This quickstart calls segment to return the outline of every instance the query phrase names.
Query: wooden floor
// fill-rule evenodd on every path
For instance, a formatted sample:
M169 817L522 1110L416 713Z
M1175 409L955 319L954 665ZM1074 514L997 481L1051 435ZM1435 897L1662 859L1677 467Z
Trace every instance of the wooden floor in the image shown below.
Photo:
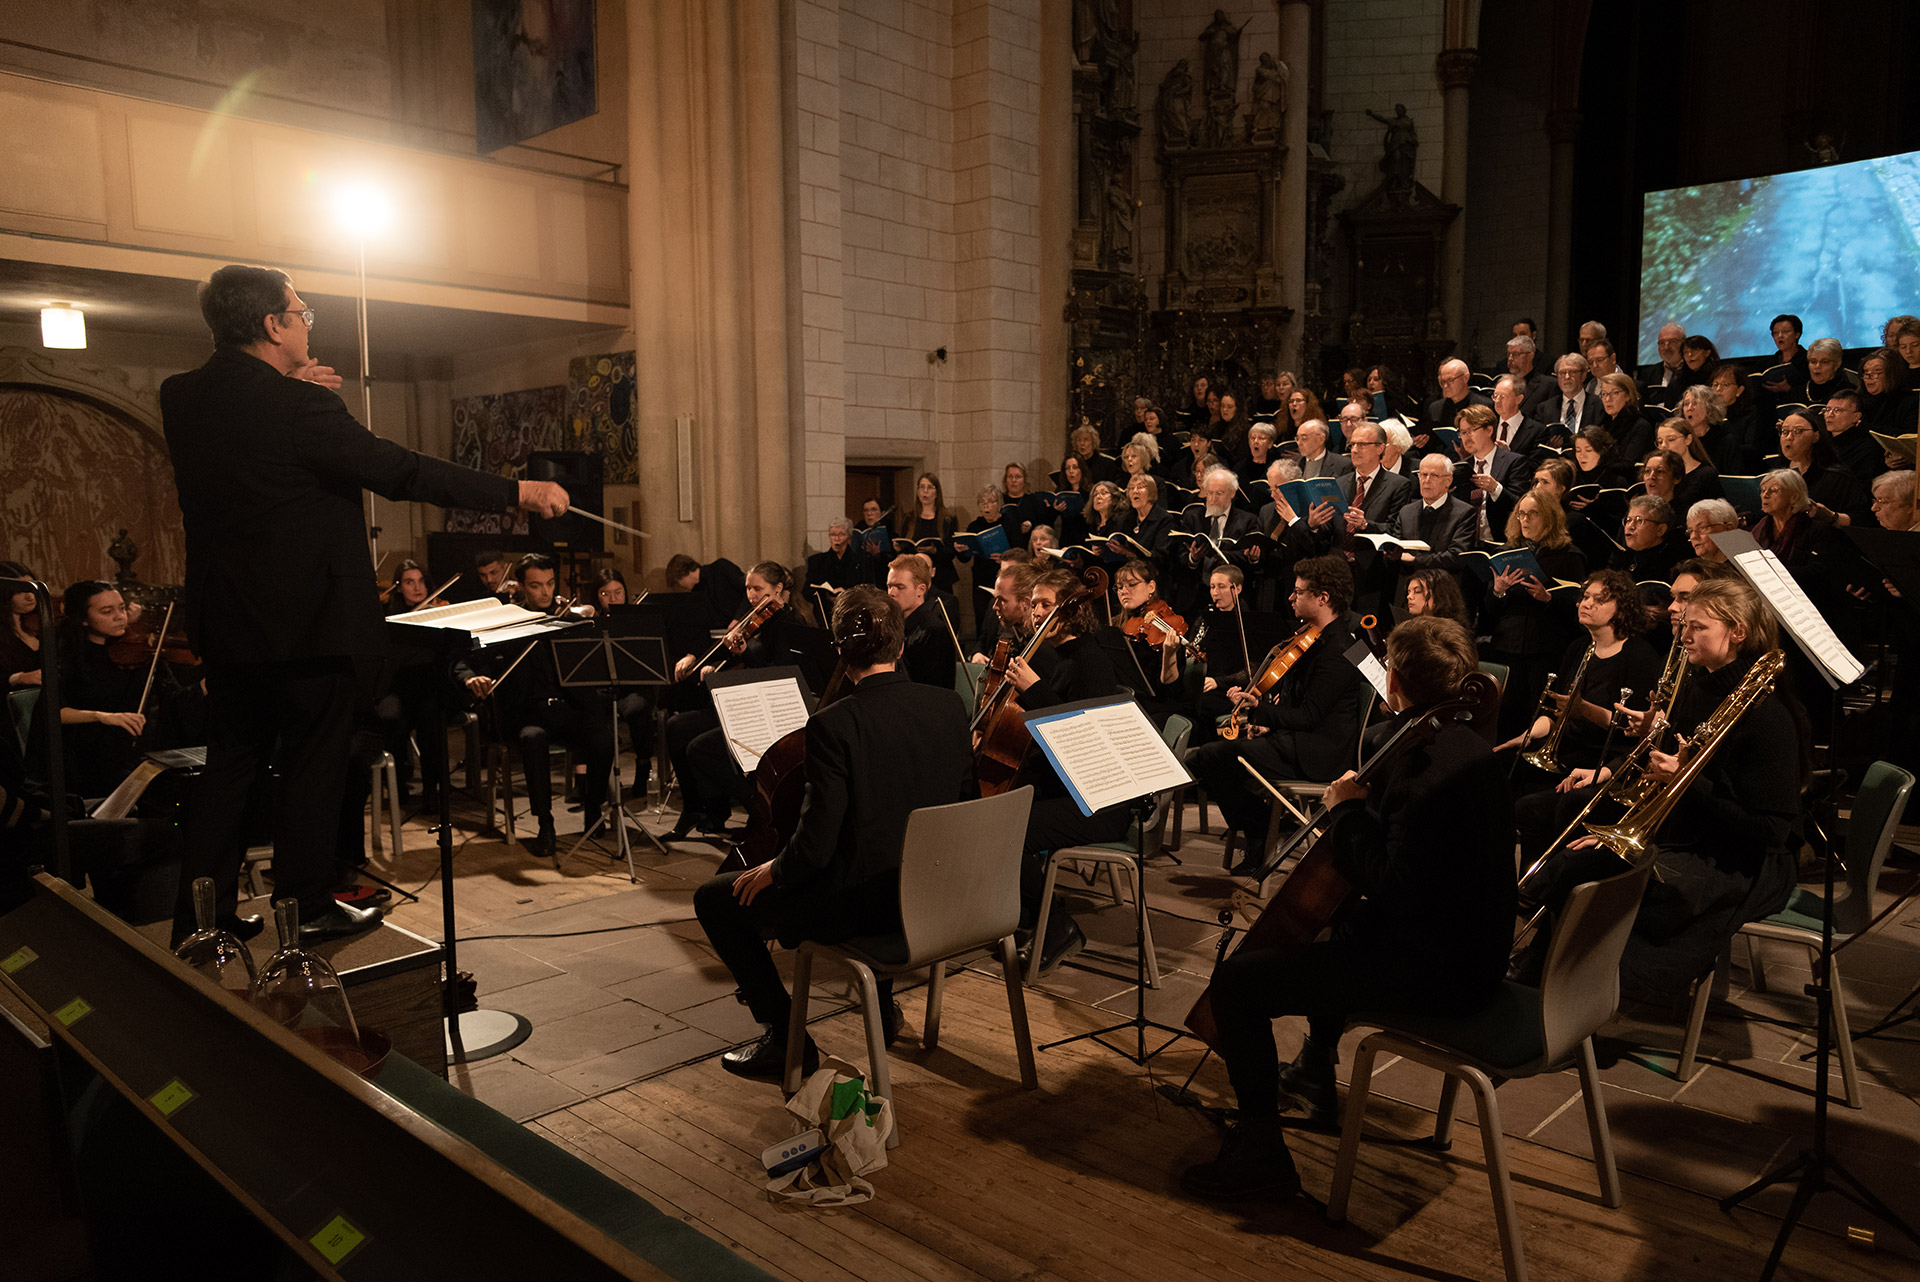
M808 1210L768 1200L758 1154L799 1129L773 1086L740 1082L720 1070L712 1048L738 1036L704 1024L645 1077L607 1090L565 1089L560 1106L520 1108L526 1124L774 1274L791 1279L1071 1279L1161 1282L1176 1278L1495 1279L1503 1276L1478 1132L1465 1110L1446 1155L1405 1142L1430 1132L1439 1079L1405 1063L1377 1066L1389 1098L1376 1098L1346 1226L1330 1226L1310 1200L1219 1209L1183 1198L1175 1180L1183 1165L1214 1156L1219 1134L1204 1113L1171 1105L1154 1086L1184 1080L1200 1056L1184 1042L1142 1069L1089 1042L1039 1054L1040 1090L1020 1090L999 974L976 966L951 979L938 1051L920 1051L921 992L903 994L910 1024L891 1060L903 1144L871 1178L877 1195L863 1206ZM1532 1278L1736 1280L1757 1277L1786 1201L1778 1191L1751 1209L1722 1214L1713 1199L1746 1178L1738 1161L1718 1170L1717 1151L1739 1148L1744 1120L1701 1112L1729 1129L1672 1138L1673 1161L1661 1159L1670 1114L1632 1111L1647 1099L1636 1076L1615 1100L1627 1203L1614 1211L1600 1206L1578 1100L1515 1082L1506 1139ZM716 862L698 845L643 855L641 888L588 853L542 868L514 847L481 836L460 854L458 919L466 935L596 924L685 918L690 890ZM1815 1204L1823 1213L1791 1242L1780 1278L1920 1278L1911 1255L1847 1245L1844 1225L1865 1220L1830 1193ZM1081 1032L1116 1019L1116 985L1086 971L1027 994L1036 1043ZM1879 1191L1904 1174L1901 1202L1912 1199L1920 1126L1880 1102L1842 1122L1886 1141L1869 1179ZM1805 1096L1742 1067L1729 1049L1719 1079L1698 1078L1686 1089L1743 1091L1790 1115L1746 1166L1763 1168L1801 1128ZM1308 1194L1325 1196L1336 1142L1330 1136L1296 1131L1293 1143ZM858 1016L842 1012L816 1024L813 1035L828 1052L865 1060ZM394 915L407 927L438 936L439 907L433 887ZM424 835L409 826L407 854L387 871L419 881L434 867ZM1203 1066L1194 1086L1209 1103L1228 1102L1217 1059ZM658 932L696 961L704 942L683 920ZM1912 1112L1912 1086L1887 1075L1873 1089ZM1795 1061L1799 1034L1779 1033L1762 1063ZM1207 956L1207 934L1196 929L1167 947L1190 958ZM1162 1019L1190 1000L1173 982L1151 1004ZM617 990L644 1004L654 977L642 975ZM576 968L576 958L538 953L560 969ZM455 1079L503 1073L499 1060ZM1283 1053L1299 1034L1280 1023ZM541 979L503 992L533 993Z

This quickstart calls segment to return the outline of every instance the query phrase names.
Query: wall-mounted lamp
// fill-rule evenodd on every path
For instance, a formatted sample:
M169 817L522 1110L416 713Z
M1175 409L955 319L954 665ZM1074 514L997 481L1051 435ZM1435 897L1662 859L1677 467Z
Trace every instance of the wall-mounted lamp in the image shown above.
M44 307L41 312L43 347L64 349L84 349L87 345L84 314L79 308L64 303Z

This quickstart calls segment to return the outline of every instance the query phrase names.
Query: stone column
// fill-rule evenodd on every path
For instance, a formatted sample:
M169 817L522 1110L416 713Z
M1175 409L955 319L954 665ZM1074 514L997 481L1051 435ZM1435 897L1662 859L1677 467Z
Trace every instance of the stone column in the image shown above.
M1555 110L1546 114L1545 127L1549 142L1546 289L1544 340L1551 346L1570 344L1573 334L1569 313L1572 231L1575 169L1575 145L1581 122L1580 112L1573 110Z
M794 195L787 122L792 91L782 56L787 41L780 0L742 0L723 6L696 0L659 0L629 10L630 228L641 527L649 534L639 560L649 571L680 550L705 560L723 556L747 566L761 557L794 561L803 543L803 408L799 402L797 294L789 253ZM678 418L691 415L690 519L682 521Z
M1442 285L1443 308L1448 335L1457 343L1464 341L1464 269L1466 250L1469 86L1479 57L1476 49L1463 47L1445 49L1437 56L1436 69L1444 94L1444 124L1441 198L1461 209L1448 228L1443 242Z
M1312 3L1307 0L1280 0L1278 37L1279 57L1289 72L1281 136L1285 150L1280 172L1277 226L1280 305L1292 309L1293 316L1280 331L1279 368L1299 369L1305 323L1308 246L1307 128L1313 63L1316 55L1311 38Z

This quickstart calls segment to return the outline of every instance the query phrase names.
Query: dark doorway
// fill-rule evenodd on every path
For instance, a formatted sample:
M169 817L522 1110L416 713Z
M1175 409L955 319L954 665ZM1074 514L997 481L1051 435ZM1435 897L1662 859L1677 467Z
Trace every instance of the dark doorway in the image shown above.
M845 471L846 515L857 524L862 518L863 505L870 499L876 501L883 512L895 505L896 479L899 469L883 466L848 466Z

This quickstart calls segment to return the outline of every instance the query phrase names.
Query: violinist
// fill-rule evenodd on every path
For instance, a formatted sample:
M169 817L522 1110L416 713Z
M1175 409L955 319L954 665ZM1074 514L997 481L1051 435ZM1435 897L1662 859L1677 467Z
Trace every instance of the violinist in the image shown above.
M907 554L895 558L887 572L886 593L903 612L905 631L904 650L899 665L916 682L948 689L954 689L957 654L948 619L942 617L941 603L932 593L933 571L929 558L920 554Z
M41 664L37 599L32 591L9 593L5 625L0 630L0 677L8 691L41 685ZM30 580L38 578L27 567L17 562L0 561L0 579Z
M1194 709L1192 743L1214 740L1218 722L1232 710L1226 690L1247 685L1252 664L1247 644L1242 607L1245 579L1240 567L1225 565L1215 568L1209 577L1209 605L1195 629L1199 634L1203 663L1196 689L1190 688Z
M1150 562L1135 559L1124 563L1113 575L1114 592L1124 611L1118 621L1124 657L1116 661L1126 684L1133 685L1139 704L1157 726L1164 724L1168 716L1186 711L1191 702L1185 698L1177 670L1169 675L1167 650L1178 643L1166 628L1148 622L1149 616L1158 616L1184 636L1186 623L1158 595L1158 572Z
M128 605L116 586L100 580L82 580L69 586L64 595L61 628L61 720L67 789L87 799L104 797L118 785L142 758L139 742L149 719L139 708L146 681L146 664L117 665L109 654L109 645L127 635L130 621ZM35 735L30 762L39 774L44 767L44 742Z
M512 559L506 552L496 549L484 549L474 555L472 582L477 586L469 589L477 596L491 595L506 600L513 589L512 584Z
M1187 760L1189 770L1220 810L1226 826L1243 834L1246 856L1233 870L1238 876L1264 866L1270 796L1249 778L1243 760L1268 779L1331 780L1353 762L1363 707L1370 688L1358 669L1344 657L1360 626L1349 610L1353 588L1351 572L1343 558L1311 557L1296 564L1291 606L1305 629L1316 629L1314 641L1262 696L1253 686L1228 688L1228 702L1247 711L1249 734L1193 749Z
M551 809L551 750L555 743L573 747L585 756L587 768L582 788L583 830L592 828L600 819L614 757L612 731L606 716L593 708L584 691L562 687L550 637L531 642L536 649L522 660L523 647L507 645L455 662L454 675L478 698L492 697L498 709L500 734L516 743L526 783L529 813L536 819L537 833L527 851L539 858L555 858L558 841ZM523 606L546 613L553 608L557 572L553 559L542 553L529 553L514 567ZM511 674L495 678L511 666ZM495 671L481 672L476 665Z
M1111 659L1094 634L1098 626L1091 599L1071 600L1084 586L1070 571L1054 570L1036 580L1030 598L1032 628L1039 628L1053 615L1047 636L1031 662L1015 659L1008 669L1008 679L1018 689L1020 706L1028 712L1075 701L1110 697L1119 691L1119 681ZM1039 753L1030 753L1015 786L1034 785L1036 792L1025 839L1021 881L1021 929L1017 936L1023 951L1030 948L1045 880L1047 852L1072 846L1117 840L1124 835L1131 821L1131 803L1117 804L1084 816L1050 762ZM1048 934L1041 942L1041 971L1047 973L1085 946L1085 935L1069 913L1055 910L1049 914Z
M646 794L651 776L657 739L657 724L652 700L646 691L630 689L624 692L609 688L599 696L617 700L619 718L627 726L636 761L636 781L633 791L637 794ZM614 567L605 567L597 572L593 611L597 618L608 619L612 608L629 604L628 588L622 571Z
M394 645L391 651L392 672L389 695L376 700L375 709L387 750L395 759L402 800L411 799L414 763L409 743L417 744L424 808L437 812L439 781L443 778L446 750L444 718L454 711L453 691L447 680L444 664L436 662L432 651L424 647ZM413 559L404 559L395 569L395 582L385 610L389 617L446 602L428 603L425 570Z
M725 740L718 717L708 698L700 708L675 713L666 726L667 746L682 790L683 809L669 839L684 840L697 826L703 833L723 833L735 802L746 792L745 782ZM737 666L754 668L793 662L795 631L801 624L790 603L790 574L780 562L762 561L746 575L747 610L703 662L700 655L686 654L675 664L675 680L704 687L706 680L723 667Z
M908 818L914 809L963 801L973 793L967 716L953 695L911 681L896 669L904 641L904 619L898 607L872 585L839 594L831 628L852 693L815 713L806 726L805 788L796 826L774 859L746 871L719 875L695 890L694 908L708 940L737 983L741 999L765 1030L757 1043L721 1056L725 1071L754 1080L778 1081L784 1071L790 1000L765 941L777 938L783 945L895 934L901 931L899 861ZM886 979L878 984L886 1040L891 1042L903 1021ZM818 1052L809 1038L802 1065L809 1074L817 1067Z
M1339 1038L1351 1013L1368 1009L1461 1018L1486 1008L1501 991L1516 904L1512 858L1513 828L1502 765L1471 725L1452 722L1429 742L1390 762L1366 785L1347 771L1325 789L1334 866L1352 886L1327 939L1298 949L1241 948L1217 967L1210 991L1220 1050L1237 1100L1240 1120L1216 1159L1187 1168L1180 1182L1189 1195L1212 1201L1293 1196L1301 1184L1283 1134L1279 1113L1288 1096L1317 1120L1330 1121L1336 1113L1335 1056ZM1388 699L1396 713L1425 708L1453 694L1477 665L1472 637L1451 620L1421 618L1402 623L1387 638ZM1272 1020L1287 1013L1307 1016L1305 1048L1283 1073L1279 1064Z

